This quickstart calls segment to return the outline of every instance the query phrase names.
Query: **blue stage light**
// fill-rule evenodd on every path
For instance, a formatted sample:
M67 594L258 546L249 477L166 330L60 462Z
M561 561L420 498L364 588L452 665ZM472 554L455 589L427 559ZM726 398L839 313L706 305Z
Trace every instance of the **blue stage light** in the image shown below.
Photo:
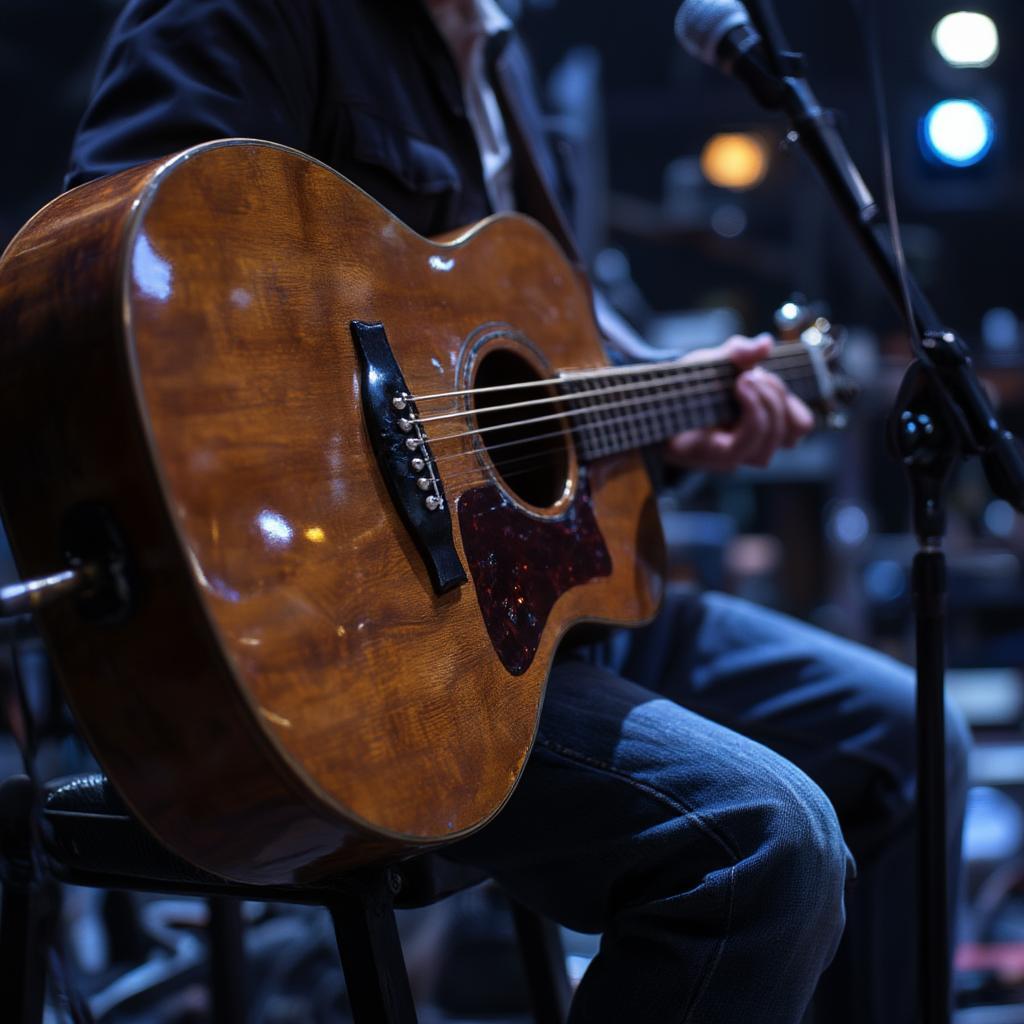
M977 101L965 99L948 99L934 105L924 118L921 125L921 143L926 155L949 166L963 168L977 164L990 152L995 139L995 123L990 113Z

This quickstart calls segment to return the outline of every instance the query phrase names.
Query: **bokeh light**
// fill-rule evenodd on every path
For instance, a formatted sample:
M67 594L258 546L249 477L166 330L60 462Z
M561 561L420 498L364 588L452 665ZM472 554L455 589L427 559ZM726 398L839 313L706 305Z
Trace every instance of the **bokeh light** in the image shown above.
M769 159L766 144L760 137L747 133L721 133L713 136L705 145L700 158L701 170L707 180L717 187L738 191L752 189L763 181L768 171Z
M949 166L963 168L977 164L986 156L992 147L995 137L995 124L989 112L977 101L965 99L949 99L937 103L924 118L922 125L922 145L927 155Z
M989 67L999 54L999 36L997 27L991 18L978 12L958 11L945 16L936 24L932 37L935 47L946 62L955 67Z

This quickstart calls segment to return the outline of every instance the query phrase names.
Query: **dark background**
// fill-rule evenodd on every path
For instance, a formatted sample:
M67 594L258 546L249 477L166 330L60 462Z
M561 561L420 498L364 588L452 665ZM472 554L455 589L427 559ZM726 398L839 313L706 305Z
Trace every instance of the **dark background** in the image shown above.
M1021 84L1019 45L1024 9L1013 1L967 5L992 16L1000 29L1003 50L987 70L950 69L930 44L937 19L958 7L942 0L879 3L880 40L898 179L898 200L917 274L935 297L941 296L941 311L967 335L977 336L983 311L995 306L1013 306L1019 295L1016 258L1024 195L1019 174L1023 144L1011 108ZM676 3L663 0L629 4L563 0L547 10L531 8L524 26L542 68L550 67L569 44L593 44L603 61L612 189L657 199L666 166L678 156L696 153L715 130L757 128L777 143L785 129L760 114L742 86L695 62L677 47L671 29ZM765 184L748 197L751 238L777 246L785 258L776 264L755 263L741 273L739 255L719 252L726 267L678 246L638 249L634 257L638 274L652 301L661 308L700 304L710 292L727 286L767 296L754 309L763 319L781 287L796 287L811 295L827 294L839 320L889 329L897 323L798 151L781 151ZM823 3L781 0L776 4L790 42L808 55L809 76L824 103L838 109L843 132L873 191L880 195L878 126L871 98L861 21L851 0ZM998 140L990 157L976 169L938 171L928 165L917 146L918 120L934 102L949 96L974 96L998 113Z

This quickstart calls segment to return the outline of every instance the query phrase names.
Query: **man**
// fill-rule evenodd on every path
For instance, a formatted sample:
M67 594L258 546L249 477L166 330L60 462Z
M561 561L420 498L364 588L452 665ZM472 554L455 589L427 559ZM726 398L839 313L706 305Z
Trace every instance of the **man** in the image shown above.
M913 759L913 684L906 667L793 621L724 596L672 597L650 628L614 634L600 650L567 652L553 670L536 746L518 790L494 823L448 852L487 869L519 898L572 928L603 933L601 948L574 997L572 1022L671 1022L799 1024L816 989L819 1021L902 1024L912 1019ZM498 7L485 0L131 0L115 29L73 151L70 185L219 136L270 138L316 156L355 181L423 235L440 233L525 202L527 165L485 73L486 39L508 27ZM811 426L808 411L772 376L756 368L771 341L732 339L720 351L744 370L736 385L741 417L732 431L692 431L669 442L667 456L681 465L726 470L746 462L763 466L780 445L795 443ZM541 180L553 177L515 41L507 54L524 132ZM967 742L962 721L949 715L950 856L957 864ZM636 344L609 314L601 317L611 345L627 350ZM844 892L854 873L852 851L860 877L848 892L849 926L835 965L819 985L844 932Z

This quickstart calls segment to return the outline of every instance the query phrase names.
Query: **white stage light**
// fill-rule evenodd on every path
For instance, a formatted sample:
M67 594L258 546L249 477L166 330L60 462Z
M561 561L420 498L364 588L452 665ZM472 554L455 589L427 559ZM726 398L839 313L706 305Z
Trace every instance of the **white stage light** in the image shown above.
M986 15L977 12L959 11L949 14L940 20L933 31L933 43L940 54L951 66L981 68L992 65L999 52L999 34L994 21Z
M963 99L949 99L936 104L925 117L922 124L922 144L926 154L950 166L961 168L968 167L978 163L989 153L995 138L995 124L989 112L980 104L973 100Z

